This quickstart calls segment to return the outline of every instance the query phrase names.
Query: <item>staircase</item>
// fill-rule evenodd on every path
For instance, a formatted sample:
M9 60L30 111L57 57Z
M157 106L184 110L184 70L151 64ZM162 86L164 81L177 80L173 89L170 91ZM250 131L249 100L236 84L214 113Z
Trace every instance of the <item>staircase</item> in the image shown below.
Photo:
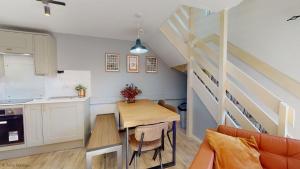
M179 65L173 68L182 72L187 71L188 79L188 103L187 134L193 137L193 104L198 104L193 102L193 91L197 94L212 116L218 124L223 124L254 131L288 137L292 137L288 132L288 126L294 127L295 123L295 112L294 108L290 106L274 94L229 60L227 55L230 55L246 64L258 72L262 74L295 96L300 98L300 84L296 81L258 59L254 56L227 41L228 10L224 10L214 16L218 18L217 28L215 32L203 31L202 37L197 36L195 32L196 17L200 15L207 15L207 11L185 6L180 6L172 16L161 26L160 30L165 36L176 48L187 61L187 65Z

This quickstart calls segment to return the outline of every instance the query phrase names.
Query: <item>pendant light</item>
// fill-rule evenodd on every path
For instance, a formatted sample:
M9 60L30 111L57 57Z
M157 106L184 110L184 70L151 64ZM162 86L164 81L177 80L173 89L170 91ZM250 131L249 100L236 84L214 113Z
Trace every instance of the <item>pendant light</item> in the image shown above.
M140 38L140 34L144 32L142 28L139 27L138 30L138 36L136 40L135 45L130 49L130 53L135 54L144 54L148 52L149 50L144 46L143 45Z

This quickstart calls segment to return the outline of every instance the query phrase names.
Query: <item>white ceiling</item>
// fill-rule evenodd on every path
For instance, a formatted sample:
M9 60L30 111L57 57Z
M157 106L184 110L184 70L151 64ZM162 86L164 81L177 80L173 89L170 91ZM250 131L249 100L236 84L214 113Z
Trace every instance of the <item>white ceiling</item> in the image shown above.
M52 16L48 17L43 15L43 7L42 3L35 0L1 0L0 21L0 25L5 25L30 28L37 29L41 29L53 32L65 33L117 39L132 40L136 37L136 29L138 20L134 16L135 13L142 13L142 22L145 32L144 39L147 39L155 33L166 18L172 14L180 4L195 5L199 7L203 6L214 9L220 9L233 4L232 1L237 2L241 0L61 0L67 3L65 7L50 4Z
M91 36L96 37L100 37L116 39L129 40L133 41L137 35L137 23L140 22L134 15L138 13L142 14L142 23L145 33L142 37L143 42L148 43L155 53L160 57L170 66L174 66L178 64L183 64L185 61L175 48L171 45L159 31L160 25L181 5L193 6L199 8L205 8L216 11L226 8L230 8L238 4L241 0L58 0L65 2L67 6L50 5L52 15L49 17L43 15L44 11L42 3L35 0L0 0L1 9L0 12L0 26L18 27L41 30L52 32Z
M134 17L135 13L142 13L143 24L145 32L145 37L151 35L167 17L177 8L178 4L173 0L60 0L67 3L65 7L50 4L52 16L48 17L43 15L43 7L42 3L34 0L1 0L0 20L0 24L32 28L37 29L42 29L54 32L74 34L111 38L116 39L133 40L136 36L138 18Z

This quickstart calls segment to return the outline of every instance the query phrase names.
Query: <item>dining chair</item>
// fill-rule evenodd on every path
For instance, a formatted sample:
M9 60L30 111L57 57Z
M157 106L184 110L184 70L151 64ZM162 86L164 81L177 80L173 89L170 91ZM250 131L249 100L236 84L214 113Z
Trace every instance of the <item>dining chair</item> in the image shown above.
M133 152L129 165L131 165L134 159L134 168L136 169L137 165L137 158L140 157L141 153L144 152L148 151L155 150L156 157L158 153L159 156L159 160L161 168L163 168L162 163L162 158L161 151L164 150L164 137L168 129L168 124L169 123L166 122L162 123L155 124L140 126L136 127L135 132L134 134L130 135L130 139L129 141L131 148Z
M175 112L176 114L177 110L176 107L172 106L173 105L166 104L164 100L159 100L158 102L158 106L159 105L168 109L171 111ZM172 147L172 142L170 136L171 131L172 133L172 129L173 127L172 122L170 122L169 124L168 122L168 127L167 136L170 144Z

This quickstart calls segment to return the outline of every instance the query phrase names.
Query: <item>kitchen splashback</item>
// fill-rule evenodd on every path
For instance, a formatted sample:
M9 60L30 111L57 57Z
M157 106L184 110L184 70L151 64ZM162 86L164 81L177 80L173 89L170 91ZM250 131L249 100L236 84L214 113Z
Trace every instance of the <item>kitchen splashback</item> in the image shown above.
M5 72L5 76L0 77L0 100L22 99L43 98L47 97L68 96L75 96L76 94L74 88L77 84L81 84L85 86L90 89L90 71L81 71L65 70L63 74L59 74L55 77L35 76L34 71L33 56L15 55L5 55L4 58ZM88 89L88 96L90 92Z

